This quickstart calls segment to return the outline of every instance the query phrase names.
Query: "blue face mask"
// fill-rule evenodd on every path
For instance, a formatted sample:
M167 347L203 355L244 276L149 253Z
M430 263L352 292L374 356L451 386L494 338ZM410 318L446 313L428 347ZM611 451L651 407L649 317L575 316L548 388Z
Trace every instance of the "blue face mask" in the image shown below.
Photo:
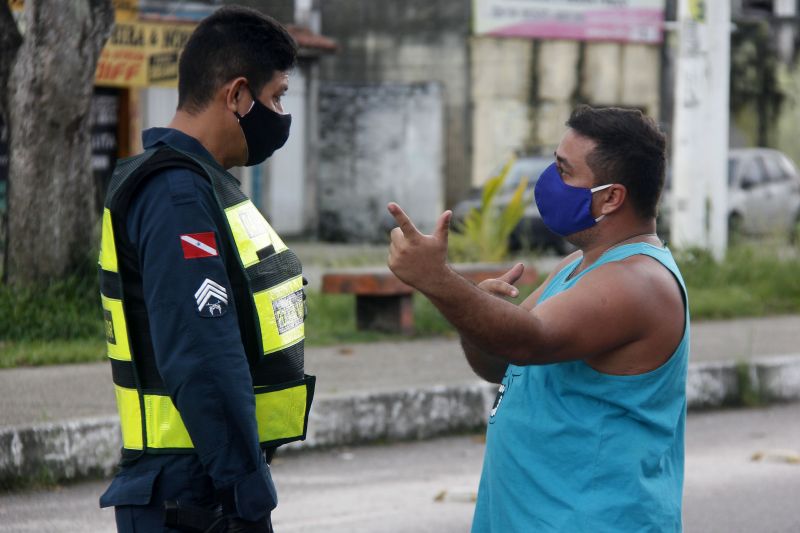
M596 219L591 215L591 205L593 193L607 188L614 184L607 184L592 188L583 188L566 185L560 175L554 162L544 170L536 183L534 193L537 206L545 225L552 231L561 236L567 236L594 226L603 216Z

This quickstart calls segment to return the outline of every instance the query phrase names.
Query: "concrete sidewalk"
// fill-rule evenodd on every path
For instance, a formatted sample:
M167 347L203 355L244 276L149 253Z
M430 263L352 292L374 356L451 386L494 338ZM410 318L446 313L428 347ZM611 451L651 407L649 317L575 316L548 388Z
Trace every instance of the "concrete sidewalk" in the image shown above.
M290 449L361 443L378 440L412 439L480 428L484 423L498 386L481 382L468 368L456 339L439 338L404 342L359 344L307 349L306 372L317 375L317 388L307 441L290 445ZM21 478L69 479L91 475L106 475L114 469L120 445L110 367L107 363L2 370L0 378L0 487ZM796 341L800 338L800 316L698 323L692 325L691 367L688 382L689 408L706 408L757 402L800 400L800 354Z

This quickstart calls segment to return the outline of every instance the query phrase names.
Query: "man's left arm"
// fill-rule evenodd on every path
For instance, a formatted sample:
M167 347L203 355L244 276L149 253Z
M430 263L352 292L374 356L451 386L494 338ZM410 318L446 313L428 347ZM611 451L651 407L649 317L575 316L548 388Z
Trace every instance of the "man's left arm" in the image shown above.
M432 235L421 234L397 204L390 204L389 210L400 225L391 232L389 268L403 281L419 290L435 305L468 343L485 352L517 365L542 364L586 358L612 350L636 339L642 329L643 314L636 311L642 303L635 300L638 292L615 282L613 271L593 276L589 283L582 279L580 289L567 291L528 310L485 292L454 272L446 263L448 226L451 213L446 211L439 219Z

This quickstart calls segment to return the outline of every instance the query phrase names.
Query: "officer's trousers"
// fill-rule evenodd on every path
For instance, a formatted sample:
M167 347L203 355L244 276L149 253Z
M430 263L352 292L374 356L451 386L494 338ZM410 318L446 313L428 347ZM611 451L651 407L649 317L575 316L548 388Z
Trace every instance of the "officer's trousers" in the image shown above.
M102 507L114 506L118 533L171 533L179 531L164 526L164 501L176 501L183 505L208 509L214 509L218 504L211 478L205 474L201 464L195 455L145 455L132 464L122 468L100 500Z

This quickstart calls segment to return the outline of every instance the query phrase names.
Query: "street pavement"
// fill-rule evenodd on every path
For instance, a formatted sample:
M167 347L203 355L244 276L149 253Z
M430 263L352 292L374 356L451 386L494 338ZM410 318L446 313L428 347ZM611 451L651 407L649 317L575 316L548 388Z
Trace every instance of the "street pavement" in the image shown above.
M477 379L465 361L457 338L433 338L404 342L385 342L306 348L306 371L317 376L317 398L402 390L432 386L449 386L475 383ZM89 417L115 415L116 409L109 363L97 363L9 369L0 371L0 428ZM800 315L778 317L692 323L691 362L751 361L776 355L800 354L797 344L800 337Z
M272 465L281 503L273 515L277 533L392 533L411 531L422 533L455 533L469 531L484 448L482 435L477 434L409 443L355 447L339 447L322 451L279 454ZM689 533L795 533L800 530L797 496L800 492L800 463L793 462L800 452L800 403L763 408L690 413L687 422L684 509L684 532ZM97 499L108 481L96 481L43 490L0 495L0 533L97 533L114 531L112 511L97 508Z
M497 390L496 385L482 383L468 367L455 337L306 348L306 371L317 376L317 388L306 441L289 445L294 450L385 441L420 439L474 430L483 425ZM61 480L103 476L113 471L118 459L119 431L109 363L101 363L1 370L0 378L0 488L17 484L20 479L48 477ZM800 400L800 351L796 346L800 315L710 322L692 323L691 365L687 383L687 393L690 409L716 407L750 401L775 402ZM342 257L333 255L326 264L318 258L310 262L320 268L333 267ZM536 263L540 271L550 270L555 257Z

